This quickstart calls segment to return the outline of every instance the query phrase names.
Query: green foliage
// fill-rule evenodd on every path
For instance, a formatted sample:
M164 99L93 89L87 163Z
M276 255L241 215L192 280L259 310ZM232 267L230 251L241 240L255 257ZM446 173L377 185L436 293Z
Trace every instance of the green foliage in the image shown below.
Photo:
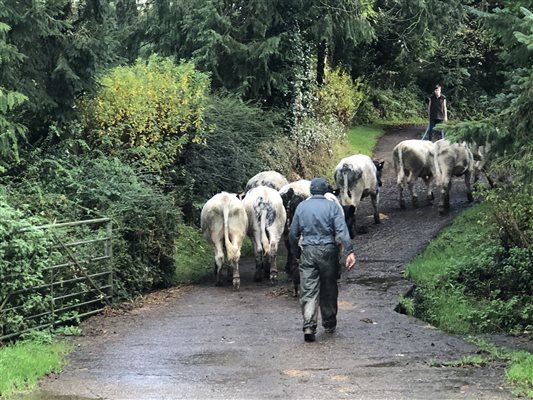
M41 215L49 221L57 220L61 221L93 218L104 215L113 219L113 264L115 273L116 295L120 298L129 298L145 290L171 284L174 276L173 258L174 254L174 241L177 236L177 224L180 219L180 213L169 196L141 181L130 167L126 166L117 159L93 158L74 156L66 156L62 153L61 157L49 156L32 164L17 185L12 184L10 191L12 202L30 215Z
M38 339L20 341L12 345L0 348L0 397L7 397L16 393L28 392L34 389L38 381L44 376L51 373L59 373L66 363L66 355L70 350L70 346L65 343Z
M410 298L405 296L401 295L399 300L399 304L401 308L406 312L404 313L410 316L414 316L415 314L415 305L413 299Z
M524 396L528 398L533 398L533 354L527 351L510 351L503 348L499 348L493 344L481 339L474 337L470 337L469 341L478 346L484 352L483 357L489 361L498 360L502 360L506 361L508 365L505 372L506 381L510 383L513 387L513 393L517 396Z
M374 125L372 126L356 126L349 129L346 136L346 140L349 145L345 147L345 153L340 155L341 158L355 154L364 154L370 156L372 156L375 146L378 140L384 133L383 127L378 125Z
M425 122L427 119L427 104L426 97L417 88L387 89L377 89L367 86L366 89L367 93L359 109L355 120L359 123L374 123L379 122L385 124L389 124L413 122Z
M2 193L0 197L0 278L1 284L0 289L0 335L5 335L49 322L50 315L31 320L23 318L20 308L27 312L34 314L47 311L49 306L49 299L47 295L37 292L32 294L23 290L30 286L35 286L45 283L43 276L45 267L49 266L48 261L53 258L50 253L50 247L52 243L52 239L49 233L30 229L34 225L39 225L38 218L24 218L22 213L9 205Z
M175 266L176 283L191 283L200 281L206 277L213 274L214 257L211 248L198 229L194 227L183 224L179 226L180 236L176 243L176 248L174 260Z
M313 109L317 117L325 122L332 116L347 128L351 124L360 105L364 98L364 93L362 89L362 80L358 79L356 82L352 82L351 77L342 71L337 69L326 69L325 79L326 83L315 88L316 98Z
M172 179L178 204L183 207L185 216L192 221L198 222L200 208L206 199L223 190L236 193L242 191L250 177L261 171L273 169L286 174L290 167L290 150L294 147L283 135L280 126L281 113L263 111L253 104L244 102L233 95L216 95L211 97L209 104L205 110L205 121L213 129L205 134L204 143L192 143L184 150L172 175Z
M5 90L0 80L0 155L3 159L0 163L0 174L9 165L9 161L19 162L19 140L25 138L26 128L23 124L17 122L14 116L15 109L26 101L27 97L16 91ZM22 56L13 45L7 43L6 36L10 29L8 25L4 24L1 20L3 16L0 10L0 66L3 70L9 68L22 59Z
M489 107L489 114L486 118L449 125L446 133L456 140L464 140L481 144L487 143L491 145L492 158L499 157L493 164L496 168L507 172L511 172L515 179L529 184L533 182L530 172L533 162L533 146L531 136L533 129L533 53L530 49L533 45L533 14L522 7L521 12L525 16L521 19L516 12L507 9L491 13L479 13L486 21L487 27L500 37L502 47L499 54L504 63L504 67L507 71L504 86L499 94L495 96Z
M92 143L106 154L136 163L152 171L160 171L174 163L179 152L190 142L198 143L202 141L206 126L203 115L206 101L209 81L206 75L198 72L191 63L183 63L176 66L172 60L159 57L154 55L146 61L138 60L134 66L116 67L99 79L100 87L96 97L86 100L82 107L86 124L89 128L89 137Z
M444 229L422 254L409 264L406 275L418 283L415 295L416 315L425 319L442 329L454 332L483 332L499 330L518 332L531 329L533 325L533 267L530 249L514 245L506 249L500 237L501 230L497 228L490 214L499 212L497 206L488 203L463 212L449 228Z
M525 351L520 351L511 354L511 366L506 371L506 379L515 386L513 393L519 396L525 396L529 398L533 398L533 354Z
M260 100L275 106L286 106L291 94L291 85L302 62L299 54L302 46L316 48L319 43L327 41L338 59L342 54L342 48L348 48L354 44L371 38L373 30L370 23L373 13L372 7L373 1L356 2L350 1L321 1L303 2L294 0L266 2L260 0L227 2L216 0L189 0L177 2L157 0L148 11L147 42L151 51L180 59L194 59L200 69L211 73L214 88L222 88L241 95L246 99Z
M0 0L0 20L12 28L7 34L6 42L19 53L16 60L5 67L0 68L0 86L7 90L20 92L29 99L22 107L23 112L16 115L15 121L28 127L29 132L28 139L32 145L48 135L48 127L51 122L66 121L76 115L77 110L73 107L75 99L79 94L92 91L94 87L94 76L103 68L116 61L118 44L116 39L114 7L108 2L100 0L78 2L69 0L25 1L16 2Z

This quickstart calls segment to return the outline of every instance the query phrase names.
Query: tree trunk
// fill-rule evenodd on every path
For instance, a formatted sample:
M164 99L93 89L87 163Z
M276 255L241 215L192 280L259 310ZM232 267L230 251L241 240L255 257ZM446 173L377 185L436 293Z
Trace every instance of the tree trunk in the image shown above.
M317 53L317 66L316 70L317 76L316 80L318 85L323 85L324 83L325 71L325 64L327 44L325 40L321 40L318 46Z

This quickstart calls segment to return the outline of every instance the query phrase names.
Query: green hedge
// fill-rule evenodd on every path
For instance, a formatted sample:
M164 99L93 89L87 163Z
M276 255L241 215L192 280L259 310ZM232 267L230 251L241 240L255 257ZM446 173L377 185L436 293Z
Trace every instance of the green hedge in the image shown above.
M140 180L132 169L116 159L70 156L56 157L50 156L32 164L17 183L11 182L9 189L11 203L22 210L27 215L39 215L49 221L71 221L106 216L112 218L114 235L113 264L115 273L116 293L119 298L130 298L146 290L171 285L174 280L174 242L178 234L178 224L181 219L181 214L170 195L163 193L155 187Z

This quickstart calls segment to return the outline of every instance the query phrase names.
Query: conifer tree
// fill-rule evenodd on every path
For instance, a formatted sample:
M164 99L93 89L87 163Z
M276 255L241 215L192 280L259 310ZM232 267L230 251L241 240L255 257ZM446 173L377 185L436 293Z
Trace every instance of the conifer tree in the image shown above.
M4 22L12 28L6 35L6 40L9 45L15 46L24 57L18 63L10 65L0 76L0 85L9 90L18 90L30 99L24 106L24 120L29 129L29 138L31 142L46 136L50 123L67 121L76 115L76 111L73 107L75 97L81 93L91 91L94 85L94 77L102 68L113 62L116 58L115 18L108 1L102 0L84 0L80 1L62 0L45 0L41 1L22 0L15 2L5 2L3 9Z
M26 127L22 124L17 122L14 113L17 108L27 100L26 96L14 90L10 90L4 87L0 83L0 156L2 160L0 163L0 173L8 166L11 161L19 162L19 158L18 143L20 139L25 137ZM9 25L2 22L4 16L5 8L2 0L0 2L0 74L8 77L10 68L23 60L22 54L17 51L16 47L6 42L6 36L10 29Z

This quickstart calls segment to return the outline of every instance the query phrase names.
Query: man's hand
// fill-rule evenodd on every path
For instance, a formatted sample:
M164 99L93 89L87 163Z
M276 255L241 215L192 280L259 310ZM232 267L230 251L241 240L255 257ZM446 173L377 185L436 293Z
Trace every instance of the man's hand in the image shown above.
M352 268L356 262L355 254L352 251L346 258L346 260L345 265L347 270L353 269Z

